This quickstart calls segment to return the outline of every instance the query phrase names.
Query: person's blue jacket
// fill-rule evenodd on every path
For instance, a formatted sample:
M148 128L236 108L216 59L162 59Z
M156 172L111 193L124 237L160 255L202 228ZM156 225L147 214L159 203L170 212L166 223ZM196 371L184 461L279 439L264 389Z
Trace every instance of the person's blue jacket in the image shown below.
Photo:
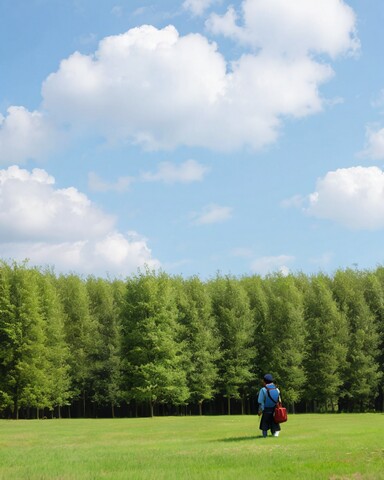
M264 387L260 389L258 397L259 409L264 412L264 408L271 408L275 406L279 399L280 393L279 389L273 384L275 383L269 383ZM267 392L267 387L268 389L270 394L272 398L272 400L269 396Z

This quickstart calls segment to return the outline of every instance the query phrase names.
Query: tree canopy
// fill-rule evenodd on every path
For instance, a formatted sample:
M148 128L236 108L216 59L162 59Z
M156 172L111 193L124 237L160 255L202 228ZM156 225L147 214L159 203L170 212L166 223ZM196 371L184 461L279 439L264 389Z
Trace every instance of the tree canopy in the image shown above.
M232 277L219 275L204 282L197 277L187 278L146 270L123 280L113 280L91 277L83 278L74 274L56 276L52 271L29 267L26 263L18 264L1 262L0 267L0 417L26 418L46 416L131 416L136 415L241 413L257 411L257 395L263 374L272 373L282 392L283 401L291 411L352 411L383 410L384 284L384 268L379 266L375 271L339 270L333 275L280 275Z

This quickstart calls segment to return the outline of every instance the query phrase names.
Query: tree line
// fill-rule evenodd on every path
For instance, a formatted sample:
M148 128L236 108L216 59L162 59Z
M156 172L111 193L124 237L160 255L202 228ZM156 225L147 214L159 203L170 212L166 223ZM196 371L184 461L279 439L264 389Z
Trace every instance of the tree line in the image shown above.
M320 273L309 276L302 274L234 277L220 274L204 282L197 277L185 278L147 270L122 280L79 276L75 274L55 275L52 271L29 267L27 263L0 263L0 417L5 418L151 416L155 415L255 413L257 409L257 395L263 373L272 373L281 389L284 403L292 412L383 411L384 321L384 266L372 271L338 270L331 276Z

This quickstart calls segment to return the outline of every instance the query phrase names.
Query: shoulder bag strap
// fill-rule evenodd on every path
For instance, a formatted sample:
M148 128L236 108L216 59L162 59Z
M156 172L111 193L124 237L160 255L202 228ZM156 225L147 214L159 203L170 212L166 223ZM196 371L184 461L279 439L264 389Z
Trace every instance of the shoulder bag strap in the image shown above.
M270 399L277 405L279 403L281 403L281 398L279 393L279 396L277 401L276 401L273 399L271 395L269 390L270 390L269 388L265 387L267 391L267 393Z
M273 403L277 405L278 401L277 403L276 400L273 400L272 396L269 392L269 388L267 387L264 388L267 390L268 397L272 400Z

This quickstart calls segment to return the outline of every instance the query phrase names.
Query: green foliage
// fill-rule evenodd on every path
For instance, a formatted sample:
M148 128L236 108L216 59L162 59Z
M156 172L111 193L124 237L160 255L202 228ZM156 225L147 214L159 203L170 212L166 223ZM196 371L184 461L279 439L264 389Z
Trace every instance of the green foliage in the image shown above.
M348 326L345 314L340 311L334 298L329 279L322 275L311 278L304 292L304 300L306 324L306 352L304 363L307 379L304 391L304 398L314 404L314 409L334 410L341 392L343 384L343 375L345 371L348 340Z
M344 372L344 391L342 395L345 399L346 408L350 410L363 409L370 406L371 392L377 392L378 383L381 375L378 361L379 351L379 338L374 316L365 300L363 278L361 274L350 269L345 271L338 271L334 277L333 290L340 309L346 316L348 324L348 339L347 362Z
M184 368L187 374L187 381L190 394L190 402L199 404L200 415L202 412L202 404L204 400L210 400L214 397L218 375L217 362L219 358L219 347L218 332L215 320L212 314L211 300L204 285L196 276L186 281L179 279L174 283L177 287L177 303L180 327L180 340L185 345L184 354Z
M229 277L218 277L208 285L211 292L213 313L217 321L220 343L219 378L219 385L228 401L228 413L230 413L230 398L243 399L250 387L250 383L254 380L253 367L256 354L253 342L254 330L254 323L248 297L245 290L236 279Z
M99 405L109 405L113 408L118 405L121 399L121 393L120 388L121 380L120 357L119 344L120 340L119 319L119 310L116 304L113 285L101 279L97 279L93 277L89 277L86 283L89 301L89 312L96 325L93 337L93 346L89 361L92 363L92 370L90 374L90 388L92 401Z
M267 347L265 351L264 370L272 373L282 388L285 402L292 404L300 400L306 376L303 363L305 350L305 334L304 317L303 296L292 276L285 277L279 274L267 277L264 283L268 304L268 316L264 331L264 342Z
M46 367L44 372L46 388L46 402L42 407L48 408L52 413L55 407L59 408L57 414L60 418L61 412L61 406L68 405L71 394L70 387L71 380L69 370L69 348L65 340L64 323L64 314L63 307L56 286L56 280L52 273L47 272L43 275L39 275L37 279L39 291L40 307L40 311L44 321L45 343Z
M11 358L10 366L7 371L7 384L9 393L13 401L13 414L17 418L19 414L19 408L25 406L39 408L45 407L47 400L47 381L44 373L47 366L47 359L45 342L44 321L40 310L37 280L40 273L33 269L27 269L25 265L14 264L11 271L10 288L10 299L13 309L13 324Z
M86 413L86 396L90 389L91 377L91 373L94 367L91 359L97 346L95 343L96 335L96 323L95 319L91 317L89 299L87 289L85 283L78 277L74 274L67 276L59 276L57 283L58 289L64 312L64 327L65 339L69 348L70 353L68 362L70 370L71 388L74 398L82 401L82 406L79 402L79 408L84 416Z
M332 410L363 411L384 408L384 268L380 267L373 272L361 272L354 270L337 271L333 277L320 274L310 277L300 274L295 276L271 275L264 278L256 276L238 278L218 275L205 283L196 277L186 279L149 271L141 272L125 280L109 280L92 277L84 279L74 274L56 277L52 271L29 268L26 263L18 264L1 262L0 267L0 416L7 417L126 415L203 411L228 413L254 411L260 379L267 372L274 375L282 392L283 400L291 410L325 411Z
M182 367L183 361L183 345L177 341L178 337L178 316L172 283L169 277L164 273L156 274L152 272L138 275L128 280L125 303L122 316L122 346L123 368L128 398L141 402L148 402L151 408L151 415L153 415L153 404L158 403L172 403L177 405L185 403L189 396L185 372Z

